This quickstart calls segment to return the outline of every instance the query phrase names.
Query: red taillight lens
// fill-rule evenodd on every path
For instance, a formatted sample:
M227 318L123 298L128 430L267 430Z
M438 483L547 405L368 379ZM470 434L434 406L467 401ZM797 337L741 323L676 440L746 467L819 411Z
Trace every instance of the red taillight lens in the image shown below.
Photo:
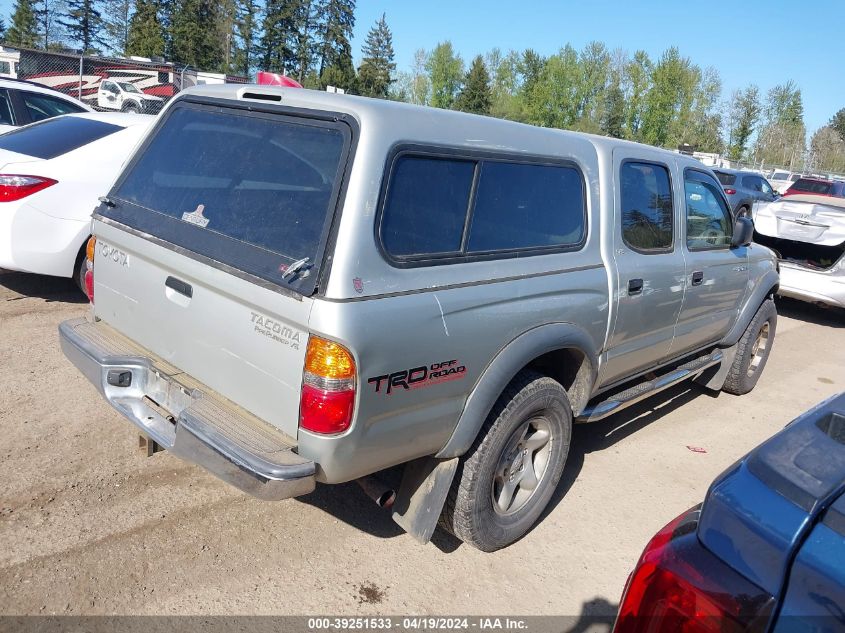
M353 390L340 391L336 392L320 389L305 383L302 388L300 408L300 422L302 427L313 432L323 434L336 434L345 431L349 426L351 420L354 404L355 394Z
M346 431L351 424L354 408L356 385L356 366L351 353L338 343L314 336L310 336L306 352L304 372L300 403L300 425L303 429L322 434L337 434Z
M629 579L622 600L614 633L718 633L756 633L765 631L775 600L703 547L696 534L698 507L679 516L657 533L647 546Z
M18 175L0 175L0 202L7 202L19 200L53 185L58 182L52 179L38 176Z
M736 194L736 190L731 188L724 188L724 192L729 195L733 195Z

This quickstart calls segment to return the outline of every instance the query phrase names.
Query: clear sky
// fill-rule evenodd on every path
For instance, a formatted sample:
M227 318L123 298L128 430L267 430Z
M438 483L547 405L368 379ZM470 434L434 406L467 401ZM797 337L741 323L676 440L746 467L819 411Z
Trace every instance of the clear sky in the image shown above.
M723 95L726 99L733 90L756 82L763 94L774 85L793 79L802 90L808 133L825 124L838 109L845 107L845 0L816 0L806 4L792 0L707 0L700 2L677 0L358 0L353 48L357 59L367 31L383 12L392 31L399 70L408 70L416 48L432 49L439 41L450 40L466 62L494 47L521 50L529 47L549 56L568 42L578 50L591 40L603 41L610 49L646 50L653 59L673 44L697 65L717 68L723 81Z
M654 58L673 44L700 67L715 66L723 79L723 96L754 81L764 94L771 87L792 78L802 90L807 128L810 133L827 122L838 109L845 106L845 0L818 0L805 4L791 0L712 0L700 2L681 0L358 0L353 50L357 61L367 31L384 12L393 34L398 69L408 71L415 49L432 49L439 41L450 40L466 61L497 46L503 50L532 48L548 56L568 42L578 50L591 40L603 41L610 49L645 50ZM13 0L0 0L0 13L8 17Z

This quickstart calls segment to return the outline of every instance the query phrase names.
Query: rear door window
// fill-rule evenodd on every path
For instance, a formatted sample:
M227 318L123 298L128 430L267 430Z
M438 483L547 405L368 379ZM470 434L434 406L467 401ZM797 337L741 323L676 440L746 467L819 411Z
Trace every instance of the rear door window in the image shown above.
M32 121L35 122L65 114L85 112L85 110L82 106L65 99L56 98L46 95L23 91L21 94L22 99Z
M124 128L116 125L83 117L67 116L49 119L10 131L0 136L0 148L14 152L43 159L52 159L112 134Z
M318 266L326 240L351 139L351 128L341 121L324 121L284 115L221 109L183 102L175 106L124 174L113 194L119 203L102 214L204 256L272 282L291 286L306 295L314 291ZM303 274L285 276L289 264L304 259Z
M620 190L622 210L622 234L624 242L635 250L645 252L659 252L671 249L673 244L673 224L674 213L672 201L672 188L668 170L665 166L651 163L629 161L622 164L620 172Z

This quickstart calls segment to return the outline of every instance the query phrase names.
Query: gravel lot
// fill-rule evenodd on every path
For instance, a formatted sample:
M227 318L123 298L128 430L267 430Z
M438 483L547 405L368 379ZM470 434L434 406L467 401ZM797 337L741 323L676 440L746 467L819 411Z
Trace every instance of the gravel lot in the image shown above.
M0 271L0 583L1 614L520 614L593 615L610 622L627 575L649 537L673 517L703 498L710 480L744 453L814 403L845 389L845 314L781 300L777 335L770 361L756 390L745 397L713 396L694 386L684 386L594 425L576 427L568 467L547 516L526 538L502 552L486 555L438 533L434 543L422 547L404 533L353 484L321 488L307 497L273 504L250 499L207 474L164 453L146 459L137 448L137 434L66 361L58 348L56 327L61 320L83 314L88 306L70 281Z

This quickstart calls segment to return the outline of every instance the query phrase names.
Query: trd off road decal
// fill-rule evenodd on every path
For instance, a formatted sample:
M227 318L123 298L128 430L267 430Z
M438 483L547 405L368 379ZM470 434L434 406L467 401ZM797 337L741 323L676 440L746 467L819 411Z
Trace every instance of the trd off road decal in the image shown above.
M300 332L295 330L270 318L251 311L252 322L255 332L288 346L298 351L300 344Z
M380 376L369 378L367 382L374 385L374 392L379 393L391 394L394 389L401 388L405 390L421 388L444 382L460 379L465 376L466 367L455 360L451 360L434 364L403 370Z

